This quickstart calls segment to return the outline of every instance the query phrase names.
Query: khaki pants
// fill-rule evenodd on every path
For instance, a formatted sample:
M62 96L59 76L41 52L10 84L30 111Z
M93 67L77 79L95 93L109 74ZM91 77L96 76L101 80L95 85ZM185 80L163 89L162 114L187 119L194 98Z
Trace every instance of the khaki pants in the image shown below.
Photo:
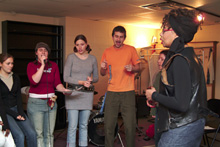
M129 147L134 147L135 145L135 140L136 120L136 116L135 97L135 93L134 91L120 92L112 92L108 91L106 95L105 104L105 108L104 112L105 112L104 118L105 122L104 120L105 126L104 124L105 132L105 147L114 147L114 132L116 124L117 123L119 110L121 110L121 114L123 119L125 131L126 142L126 146Z

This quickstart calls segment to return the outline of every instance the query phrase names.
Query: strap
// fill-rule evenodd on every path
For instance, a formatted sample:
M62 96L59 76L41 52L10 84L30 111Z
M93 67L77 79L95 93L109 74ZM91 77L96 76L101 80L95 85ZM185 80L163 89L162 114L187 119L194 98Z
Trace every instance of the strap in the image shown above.
M104 98L100 111L101 115L103 113L104 105L106 97L107 92L106 91Z
M180 56L186 59L188 62L189 64L189 59L181 54L176 54L172 56L165 64L162 69L161 74L162 78L162 82L167 85L171 85L168 83L167 76L167 72L166 72L168 68L172 62L173 60L176 56Z

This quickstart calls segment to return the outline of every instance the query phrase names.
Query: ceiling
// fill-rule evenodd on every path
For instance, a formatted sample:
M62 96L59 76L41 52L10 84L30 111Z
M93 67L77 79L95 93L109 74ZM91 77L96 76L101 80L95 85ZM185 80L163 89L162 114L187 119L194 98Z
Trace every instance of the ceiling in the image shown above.
M128 24L141 26L146 27L154 27L159 28L163 17L166 13L170 11L169 7L153 7L153 9L145 9L139 6L155 4L159 3L166 2L166 0L0 0L0 12L8 12L14 15L18 13L54 17L71 17L85 19L89 20L98 21L112 22L120 24ZM175 0L175 2L181 3L189 6L215 14L216 16L204 13L205 17L204 25L210 25L220 23L220 0Z

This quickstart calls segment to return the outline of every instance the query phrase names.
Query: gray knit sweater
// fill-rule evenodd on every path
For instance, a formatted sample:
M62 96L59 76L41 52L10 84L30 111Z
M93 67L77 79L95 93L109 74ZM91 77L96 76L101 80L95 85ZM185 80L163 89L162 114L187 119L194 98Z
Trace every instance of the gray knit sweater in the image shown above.
M84 60L81 59L76 56L74 52L73 54L70 54L67 58L64 69L64 81L71 84L78 84L78 81L86 81L88 76L92 76L93 80L92 82L94 83L98 81L98 72L97 61L95 57L95 56L89 54L88 58ZM91 110L93 105L93 92L88 92L74 91L70 96L66 96L65 99L66 110L67 109L72 109L83 110L88 109L86 110Z

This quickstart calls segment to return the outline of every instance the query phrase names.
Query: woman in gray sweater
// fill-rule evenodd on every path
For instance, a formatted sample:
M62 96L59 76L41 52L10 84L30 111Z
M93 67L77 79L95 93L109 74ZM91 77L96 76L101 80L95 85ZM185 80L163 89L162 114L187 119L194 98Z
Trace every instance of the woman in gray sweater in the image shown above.
M92 110L93 102L93 95L94 95L92 83L98 82L98 72L97 61L95 56L88 54L91 50L84 35L78 35L75 39L74 44L75 42L74 53L70 54L67 59L65 64L64 71L64 81L67 82L69 87L76 90L70 95L66 96L66 107L68 114L68 122L69 120L67 139L67 147L76 147L76 132L78 123L79 121L79 139L78 143L80 147L88 146L88 141L87 137L88 131L87 127L90 114L90 110Z

